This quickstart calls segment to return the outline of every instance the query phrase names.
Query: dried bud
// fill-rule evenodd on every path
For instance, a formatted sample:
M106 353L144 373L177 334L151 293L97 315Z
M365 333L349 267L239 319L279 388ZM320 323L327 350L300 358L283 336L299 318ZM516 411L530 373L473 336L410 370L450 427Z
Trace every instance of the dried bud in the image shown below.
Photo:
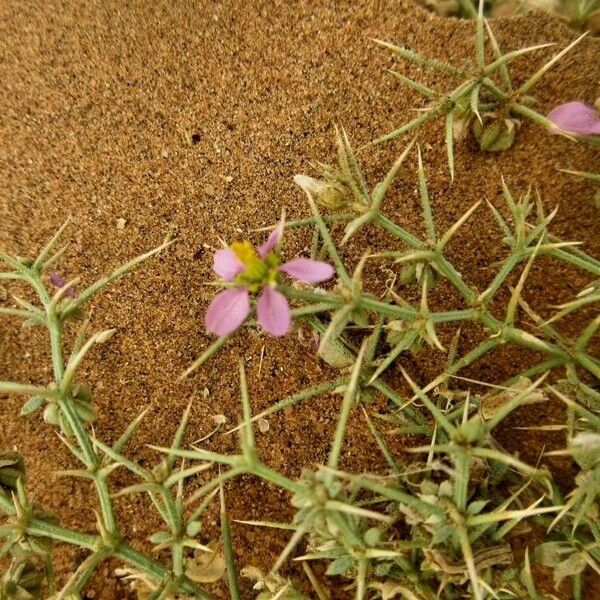
M96 412L93 406L90 401L77 398L74 398L74 404L78 415L82 420L84 422L88 423L92 422L96 420Z
M296 175L293 180L306 191L312 195L316 203L330 210L335 211L343 209L348 206L352 195L350 189L342 182L335 179L331 179L326 181L318 180L308 176L302 175Z
M171 471L166 461L162 461L156 465L152 469L152 475L156 483L162 483L168 478L171 473Z
M474 116L470 104L469 97L462 97L456 101L453 113L453 137L455 141L459 141L463 139L467 133L470 124Z
M19 454L15 452L9 452L0 454L0 489L8 491L16 490L16 484L19 479L25 480L25 465L23 457Z
M544 402L548 399L539 389L533 389L525 395L523 394L532 386L532 382L529 378L523 377L519 377L518 381L510 387L499 392L495 391L482 397L480 404L480 411L484 419L488 420L492 418L519 395L523 396L519 405L526 405Z
M60 410L58 406L55 402L50 402L46 407L43 414L43 418L45 422L51 425L58 425L60 417Z
M73 398L76 398L84 402L89 402L92 397L92 392L90 387L86 384L78 384L73 387L72 394Z
M427 283L428 289L432 289L439 278L438 272L427 263L419 262L412 263L408 263L403 266L400 273L400 282L405 285L420 283Z
M516 126L516 121L510 118L498 117L491 113L483 116L483 124L478 120L474 120L472 128L475 136L479 142L481 150L491 152L498 152L503 151L511 147L514 141Z
M334 211L341 210L347 206L350 195L350 190L343 184L339 182L326 183L321 193L317 196L316 200L324 207Z
M42 596L42 585L44 580L44 576L40 569L31 561L25 561L11 567L5 574L3 579L0 583L0 598L10 600L19 600L23 599L32 600L39 600Z
M476 415L467 421L461 424L455 431L452 436L452 440L459 446L468 446L477 445L484 439L487 434L483 421L479 415Z

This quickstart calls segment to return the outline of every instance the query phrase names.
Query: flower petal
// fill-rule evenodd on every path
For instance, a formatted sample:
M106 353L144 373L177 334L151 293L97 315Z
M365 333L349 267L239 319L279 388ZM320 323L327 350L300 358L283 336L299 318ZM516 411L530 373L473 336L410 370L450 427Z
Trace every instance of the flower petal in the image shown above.
M64 288L68 282L64 278L54 271L50 271L50 280L52 284L56 287L60 289ZM69 297L74 299L77 295L75 289L69 285L65 293Z
M574 101L559 106L554 109L548 114L548 118L553 122L557 133L567 133L579 135L585 135L600 134L600 115L595 108L579 101Z
M288 302L286 297L271 286L266 286L262 292L259 298L257 306L257 313L258 319L263 329L273 336L280 337L288 333L291 327L291 316Z
M51 282L55 287L60 288L64 287L67 283L65 279L56 272L54 271L50 271L50 280Z
M236 330L244 321L250 312L249 293L246 287L229 289L221 292L213 299L205 316L205 323L207 330L219 336L224 336L229 334Z
M232 281L238 274L244 270L244 265L236 256L232 249L228 248L224 248L216 252L214 256L213 267L214 271L222 277L226 281Z
M281 220L275 228L270 234L266 242L258 248L258 253L261 259L264 259L268 254L270 252L276 248L280 241L283 234L285 223L283 216Z
M296 258L287 262L280 266L280 270L291 276L295 279L310 283L317 283L325 281L332 278L334 274L334 270L332 266L325 262L304 258Z

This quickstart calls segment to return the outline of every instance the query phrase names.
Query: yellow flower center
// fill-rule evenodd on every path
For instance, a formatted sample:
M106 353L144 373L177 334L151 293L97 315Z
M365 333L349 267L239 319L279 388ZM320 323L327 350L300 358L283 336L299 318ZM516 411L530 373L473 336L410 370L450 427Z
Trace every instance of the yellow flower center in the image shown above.
M271 284L276 284L278 280L278 267L281 261L279 257L274 253L269 253L263 261L257 253L249 241L233 242L230 247L236 257L245 267L244 271L238 275L237 279L240 284L247 285L252 292L257 293L263 286Z
M251 265L261 261L253 247L248 240L241 242L235 242L231 244L231 249L235 254L238 259L246 266L251 266Z

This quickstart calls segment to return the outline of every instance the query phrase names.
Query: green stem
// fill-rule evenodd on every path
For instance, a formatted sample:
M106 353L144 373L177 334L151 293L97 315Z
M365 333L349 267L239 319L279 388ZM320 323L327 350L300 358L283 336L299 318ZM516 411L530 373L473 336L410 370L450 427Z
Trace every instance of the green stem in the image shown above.
M106 480L103 478L96 478L94 481L101 508L104 523L109 533L114 534L117 532L117 525L109 490Z
M30 384L25 384L7 381L2 381L0 384L0 394L16 394L30 396L34 396L41 395L45 397L56 398L58 394L47 388Z
M88 469L98 466L99 460L93 448L91 441L80 420L75 409L72 405L68 396L65 396L58 401L58 405L61 411L64 415L82 451L85 460L84 463Z
M573 354L573 358L575 359L578 364L586 369L591 373L598 379L600 379L600 364L592 358L586 354L582 352L577 352Z
M455 457L455 468L454 491L454 500L456 505L461 512L466 511L468 496L468 489L470 474L470 456L464 451L457 453Z
M160 580L168 576L169 572L163 565L138 552L129 546L123 544L114 552L113 556L123 561L141 571L148 574L155 579ZM214 600L212 595L209 594L185 576L179 578L180 583L179 587L181 591L192 594L196 598L203 600Z
M568 250L561 248L542 248L540 251L540 255L547 254L576 266L597 276L600 276L600 262L584 253L579 251L575 247ZM524 253L524 259L529 253L534 251L534 247Z
M107 557L106 553L96 551L89 555L79 566L74 574L67 582L61 591L62 595L73 593L77 594L81 592L98 567Z
M278 290L290 299L301 300L308 302L322 304L327 303L333 308L341 306L345 303L344 299L339 295L330 293L319 293L307 290L302 290L287 286L278 286Z
M381 315L393 316L400 319L409 320L413 320L418 316L418 312L413 307L407 308L392 305L386 302L383 302L369 296L362 296L357 300L358 307L374 311Z
M480 311L476 309L464 309L466 310L461 310L433 313L429 313L429 319L434 323L443 323L467 320L473 321L479 319Z
M424 244L416 237L381 214L378 213L374 221L391 234L413 248L418 249L424 248Z
M237 574L231 531L230 522L226 508L223 488L221 486L221 530L223 538L223 546L224 550L230 596L231 600L241 600L241 596Z
M364 342L356 359L353 369L350 381L345 392L334 438L329 455L328 467L332 469L337 469L343 444L348 421L351 410L354 403L359 386L360 377L365 353L367 348L366 342Z
M64 373L64 361L62 345L61 327L56 315L52 310L47 313L48 328L50 337L54 375L57 386L60 386ZM45 308L49 308L47 304Z
M293 494L298 494L302 493L306 490L303 485L292 480L273 470L261 463L257 463L250 468L248 472L279 487L287 490Z
M477 296L476 295L463 280L461 276L456 270L452 264L448 262L446 258L441 254L436 260L435 263L444 276L452 283L461 294L469 305L473 304L476 300Z

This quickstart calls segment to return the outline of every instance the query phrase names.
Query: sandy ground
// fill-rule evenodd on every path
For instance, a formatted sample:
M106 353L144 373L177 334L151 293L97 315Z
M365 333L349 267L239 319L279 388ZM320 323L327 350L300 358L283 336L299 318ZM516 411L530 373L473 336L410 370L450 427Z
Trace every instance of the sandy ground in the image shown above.
M70 244L60 268L65 277L81 276L81 287L131 257L160 243L169 231L179 240L167 251L93 301L93 329L116 327L118 334L91 354L80 375L91 384L99 416L95 432L106 441L115 440L126 424L148 405L152 407L129 453L146 464L157 457L145 445L167 443L187 402L193 400L189 440L197 439L212 429L211 415L222 413L234 424L240 412L235 372L238 355L246 359L254 410L264 409L283 395L329 377L333 373L292 336L275 342L257 334L239 336L199 373L180 383L175 378L213 339L203 329L203 317L212 291L202 284L211 279L212 248L275 221L285 205L291 218L308 214L302 193L292 182L293 174L308 170L309 160L334 161L332 124L343 123L357 147L409 119L422 100L401 87L382 71L389 66L434 85L437 77L397 61L369 40L377 37L404 44L427 55L457 63L472 55L473 23L437 18L406 0L361 0L357 2L141 2L8 2L0 4L0 247L23 256L37 251L69 214L74 221L65 235ZM525 123L513 149L500 155L477 153L471 141L457 151L457 181L450 185L439 124L419 131L438 225L446 227L481 197L502 207L500 176L519 194L532 184L541 190L547 208L560 207L552 231L566 239L583 241L587 251L598 256L600 215L592 203L593 187L557 171L560 167L597 171L598 154ZM89 486L49 474L73 463L53 431L38 418L19 418L20 399L4 397L0 403L0 450L15 447L27 456L32 494L69 526L92 530L93 517ZM340 398L332 395L270 418L270 430L257 439L266 462L292 476L326 459ZM599 95L600 40L586 39L550 72L536 91L541 113L576 97L591 102ZM46 382L51 374L46 334L3 318L0 331L0 379ZM481 207L449 252L467 281L483 287L493 274L490 264L503 256L491 214ZM227 488L232 517L242 519L290 519L286 495L247 477ZM575 35L550 17L533 15L494 23L499 40L506 50L549 41L565 46ZM585 276L551 261L541 261L532 274L526 298L539 309L569 298L588 281ZM416 193L415 162L411 159L386 203L385 212L416 234L423 231ZM238 563L268 568L286 538L244 526L234 526ZM359 470L384 468L359 412L350 428L343 466ZM159 524L144 497L117 502L124 532L141 546ZM473 366L468 376L498 382L530 364L528 353L504 351ZM400 141L364 154L365 170L373 182L389 167L406 142ZM124 587L115 581L110 562L100 570L89 598L124 598ZM444 358L441 353L427 351L407 364L422 384L437 374ZM560 438L538 440L510 433L513 445L533 461L544 443L560 445ZM521 79L553 54L551 47L514 64ZM456 295L441 289L435 309L461 307ZM208 448L234 451L236 439L213 437ZM63 576L82 558L73 552L63 554ZM465 328L461 349L469 349L480 333ZM289 255L306 247L310 240L293 236ZM203 535L205 541L217 535L216 513ZM132 481L126 474L116 474L115 486ZM582 320L574 318L567 327L576 331ZM265 346L260 378L257 369Z

